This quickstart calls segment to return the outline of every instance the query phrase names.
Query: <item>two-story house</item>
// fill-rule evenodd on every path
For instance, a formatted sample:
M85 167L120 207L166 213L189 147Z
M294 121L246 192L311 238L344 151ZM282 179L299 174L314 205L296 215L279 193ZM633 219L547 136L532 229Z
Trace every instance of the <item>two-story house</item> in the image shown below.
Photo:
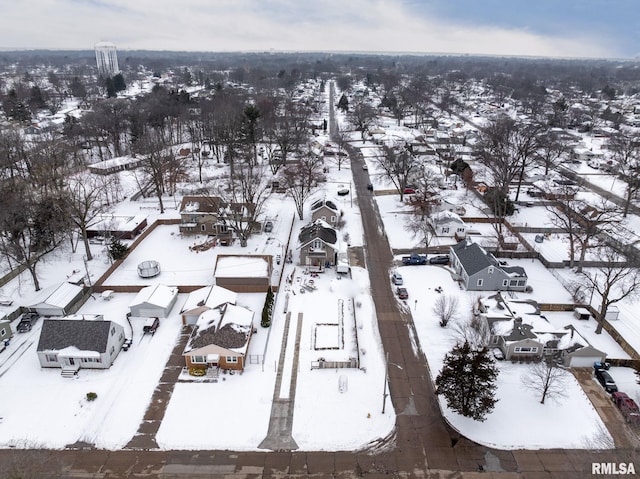
M303 227L300 232L298 238L300 253L300 265L315 267L322 269L328 265L335 265L337 256L339 249L338 238L336 230L323 220L319 219Z
M501 265L493 255L477 244L466 239L450 247L450 264L454 271L455 279L461 283L466 290L499 291L507 290L522 291L526 290L528 277L524 268L517 266L510 266Z

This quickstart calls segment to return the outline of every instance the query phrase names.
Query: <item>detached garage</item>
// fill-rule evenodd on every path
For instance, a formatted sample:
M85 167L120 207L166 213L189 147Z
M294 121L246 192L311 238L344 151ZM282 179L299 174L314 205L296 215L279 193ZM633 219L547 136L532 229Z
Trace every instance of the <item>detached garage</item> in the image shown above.
M129 307L131 316L138 317L153 317L164 318L168 317L177 299L178 293L178 288L161 285L154 285L141 289L135 299Z
M43 290L37 298L36 302L28 306L29 310L37 312L42 316L64 316L70 313L74 312L74 308L82 296L83 292L83 288L73 284L66 282L57 286Z
M563 351L563 364L568 367L593 367L595 362L599 362L604 363L607 357L606 353L599 350L590 345L584 346L578 343Z

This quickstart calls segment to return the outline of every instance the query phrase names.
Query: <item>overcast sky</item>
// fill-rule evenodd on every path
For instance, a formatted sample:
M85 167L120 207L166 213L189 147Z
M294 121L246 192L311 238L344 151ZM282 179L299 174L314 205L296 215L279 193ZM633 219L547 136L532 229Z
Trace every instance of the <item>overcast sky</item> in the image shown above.
M0 0L0 49L91 49L97 41L112 41L121 50L140 49L206 51L235 51L242 50L418 52L577 57L635 57L640 55L640 0L171 0Z

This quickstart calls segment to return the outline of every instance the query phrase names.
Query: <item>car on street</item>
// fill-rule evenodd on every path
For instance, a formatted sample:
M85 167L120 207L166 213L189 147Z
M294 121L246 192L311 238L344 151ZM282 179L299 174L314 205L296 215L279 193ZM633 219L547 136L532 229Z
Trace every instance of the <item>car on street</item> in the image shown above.
M372 191L373 191L374 188L373 187L372 183L368 183L367 186L367 190Z
M17 332L21 333L30 332L33 326L37 321L40 316L37 312L25 312L22 316L16 328Z
M266 232L268 233L273 231L273 222L271 221L266 221L264 225L264 232Z
M435 256L430 258L429 260L429 264L444 265L450 264L449 263L449 256L447 255L438 255L440 256Z
M595 377L605 390L605 391L609 393L613 393L618 391L617 385L611 376L606 370L602 369L595 369Z
M362 166L362 169L366 171L368 170L368 166L365 162Z
M407 289L403 287L399 287L396 289L396 293L399 299L408 299L409 296L408 293Z
M391 277L391 280L393 284L398 286L403 284L403 278L401 274L396 272L394 272Z

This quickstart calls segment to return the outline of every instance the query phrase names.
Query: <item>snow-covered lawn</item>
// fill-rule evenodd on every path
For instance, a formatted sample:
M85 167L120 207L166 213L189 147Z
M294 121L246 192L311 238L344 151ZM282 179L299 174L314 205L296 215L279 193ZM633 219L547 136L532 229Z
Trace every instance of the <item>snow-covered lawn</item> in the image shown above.
M499 400L494 410L484 422L476 422L449 410L443 397L439 397L440 403L447 420L457 429L472 440L501 449L529 449L563 447L572 448L588 447L588 442L603 425L597 413L573 376L569 376L565 386L568 397L555 402L548 399L542 406L536 393L524 387L521 378L527 371L528 365L498 362L499 372L497 396ZM486 296L492 293L460 290L446 268L428 265L400 267L398 271L402 274L409 296L406 306L412 314L420 342L429 363L430 370L434 380L442 367L444 357L459 339L454 321L445 328L439 327L439 321L432 311L432 306L440 294L459 297L459 323L470 319L472 303L479 295ZM571 298L556 279L551 276L539 262L509 260L509 265L520 265L526 269L535 290L532 294L518 293L516 299L536 299L541 302L566 302ZM563 320L575 326L582 326L579 321L571 318L570 314L555 317L557 313L548 315L554 326L559 326ZM608 337L600 346L613 347L614 341ZM583 329L579 330L590 340L592 336ZM437 287L442 287L442 294L436 291ZM602 339L609 336L603 333Z

